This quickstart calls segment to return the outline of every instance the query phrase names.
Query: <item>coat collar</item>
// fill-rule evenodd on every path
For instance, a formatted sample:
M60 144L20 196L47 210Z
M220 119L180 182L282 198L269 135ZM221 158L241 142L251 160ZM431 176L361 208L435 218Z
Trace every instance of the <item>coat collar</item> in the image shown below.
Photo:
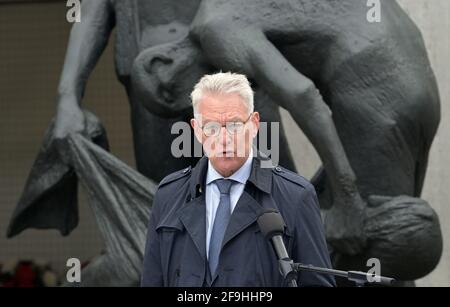
M241 167L235 172L230 176L226 178L245 185L249 178L249 176L251 172L253 161L253 150L251 150L249 156ZM215 170L211 162L212 161L208 161L208 166L206 178L206 185L208 185L218 179L224 178L222 175Z
M252 183L256 187L260 190L264 192L269 194L271 193L272 179L272 169L262 167L261 163L265 158L263 154L257 151L257 156L253 158L252 169L248 181ZM203 156L192 170L190 185L190 190L191 200L201 195L205 190L205 182L208 166L208 158L205 156Z

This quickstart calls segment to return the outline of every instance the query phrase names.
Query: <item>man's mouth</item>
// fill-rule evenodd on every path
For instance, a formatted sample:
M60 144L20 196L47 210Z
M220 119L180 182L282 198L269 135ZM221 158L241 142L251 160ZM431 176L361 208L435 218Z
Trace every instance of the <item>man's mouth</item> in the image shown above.
M221 156L224 157L233 157L235 156L235 152L233 151L222 151Z

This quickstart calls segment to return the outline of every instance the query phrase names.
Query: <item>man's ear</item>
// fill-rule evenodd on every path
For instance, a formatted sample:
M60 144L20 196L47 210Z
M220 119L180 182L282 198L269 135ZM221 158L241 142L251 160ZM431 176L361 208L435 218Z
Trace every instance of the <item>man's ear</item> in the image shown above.
M199 126L197 121L193 118L190 121L190 123L194 131L195 136L197 140L200 144L203 144L202 140L203 134L202 130Z
M256 136L259 130L260 126L260 116L258 112L254 112L254 113L251 120L254 125L254 133L253 137L257 137Z

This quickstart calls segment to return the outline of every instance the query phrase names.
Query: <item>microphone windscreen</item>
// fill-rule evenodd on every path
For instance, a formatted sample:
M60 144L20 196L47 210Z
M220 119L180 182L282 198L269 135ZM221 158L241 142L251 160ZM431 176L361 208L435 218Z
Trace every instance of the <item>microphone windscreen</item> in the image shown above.
M278 211L271 209L267 209L258 217L257 222L262 233L268 240L275 235L282 235L284 231L285 224L283 219L281 215Z

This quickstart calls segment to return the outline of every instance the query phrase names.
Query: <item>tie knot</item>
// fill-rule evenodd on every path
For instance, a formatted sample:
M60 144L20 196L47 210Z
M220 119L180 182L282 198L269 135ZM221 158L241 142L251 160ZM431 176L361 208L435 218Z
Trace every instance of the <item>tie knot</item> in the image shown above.
M221 194L229 194L230 192L231 187L234 182L234 180L226 179L217 179L215 182Z

